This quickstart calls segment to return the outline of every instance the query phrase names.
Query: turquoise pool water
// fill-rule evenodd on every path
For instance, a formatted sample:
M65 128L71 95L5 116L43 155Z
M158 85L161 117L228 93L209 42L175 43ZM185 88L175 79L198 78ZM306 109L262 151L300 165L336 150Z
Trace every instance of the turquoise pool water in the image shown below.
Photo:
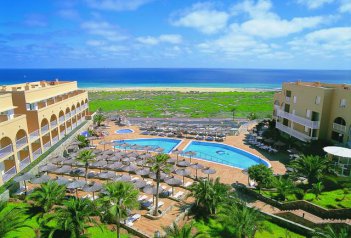
M135 132L131 129L121 129L114 132L117 134L127 134Z
M174 149L180 144L181 140L177 139L161 138L149 138L147 139L134 139L120 140L116 140L116 142L120 142L125 143L132 145L146 146L150 146L154 148L154 149L159 148L159 147L164 149L163 153L168 153L172 151ZM118 148L122 149L122 147L118 146L115 147ZM129 149L128 146L127 149Z
M206 142L193 141L185 148L184 152L189 151L194 151L198 154L192 157L202 159L232 166L237 167L242 169L246 169L253 165L259 164L263 164L270 168L269 163L254 155L243 150L228 145L216 143Z

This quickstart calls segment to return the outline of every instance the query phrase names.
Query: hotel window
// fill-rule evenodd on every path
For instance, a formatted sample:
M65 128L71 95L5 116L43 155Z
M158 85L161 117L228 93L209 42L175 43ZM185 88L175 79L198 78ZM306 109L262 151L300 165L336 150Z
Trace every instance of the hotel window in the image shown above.
M316 96L315 103L315 104L319 105L321 100L321 97L320 96Z
M346 106L346 99L341 99L340 102L340 106L341 108L345 108Z
M297 101L297 96L293 96L293 103L296 103Z
M306 117L309 118L310 118L311 114L311 110L307 109L306 113Z

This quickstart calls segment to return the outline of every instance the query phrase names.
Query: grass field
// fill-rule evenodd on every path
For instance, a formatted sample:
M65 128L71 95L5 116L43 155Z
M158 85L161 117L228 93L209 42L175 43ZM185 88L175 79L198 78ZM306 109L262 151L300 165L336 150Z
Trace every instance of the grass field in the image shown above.
M101 107L105 111L123 111L126 116L133 117L148 117L167 118L171 117L210 118L232 118L231 108L236 107L235 117L245 118L252 112L261 118L271 116L273 108L273 96L274 92L187 92L144 91L126 91L102 92L89 92L90 103L90 110L94 111Z

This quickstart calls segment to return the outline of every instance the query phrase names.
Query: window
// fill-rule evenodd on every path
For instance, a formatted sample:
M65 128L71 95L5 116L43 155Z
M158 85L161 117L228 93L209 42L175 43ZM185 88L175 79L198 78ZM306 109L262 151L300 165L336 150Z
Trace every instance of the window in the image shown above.
M297 101L297 96L293 96L293 103L296 103Z
M321 100L321 97L320 96L316 96L315 103L315 104L319 105Z
M286 90L286 97L291 97L291 91L290 90Z
M311 110L307 109L306 113L306 117L309 118L310 118L311 114Z
M340 102L340 106L341 108L345 108L346 106L346 99L341 99Z
M309 128L305 126L304 129L304 130L307 134L309 132Z

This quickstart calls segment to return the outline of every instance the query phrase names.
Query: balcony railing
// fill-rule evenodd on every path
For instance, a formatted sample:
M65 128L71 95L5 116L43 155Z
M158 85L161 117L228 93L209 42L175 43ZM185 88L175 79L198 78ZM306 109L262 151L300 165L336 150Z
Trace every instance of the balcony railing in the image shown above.
M59 140L58 134L57 136L52 139L53 144L56 144Z
M71 112L68 113L67 112L65 118L66 116L66 120L70 118L71 118Z
M33 157L35 161L42 153L42 151L40 147L39 149L38 149L34 152L33 153Z
M39 138L39 130L37 130L30 133L30 140L33 141L34 141Z
M21 148L22 147L28 143L27 138L27 136L25 136L17 140L16 141L16 145L17 149Z
M51 146L51 142L50 141L48 142L43 145L44 149L44 151L47 151Z
M41 132L42 134L46 134L49 130L49 125L44 125L46 126L41 127Z
M60 138L62 139L65 135L65 131L61 131L63 132L60 132Z
M307 141L316 140L319 138L317 137L310 137L310 136L295 130L295 129L292 128L284 125L278 122L276 122L276 128L298 139L302 141L309 142Z
M13 152L13 148L12 144L10 144L2 148L0 148L0 158L2 158L6 157L12 153Z
M19 166L21 170L22 170L30 164L30 160L29 156L19 162Z
M346 133L347 129L345 125L341 125L336 123L333 123L333 129L339 132Z
M72 110L72 112L71 110L72 116L76 115L76 110Z
M68 133L72 131L72 127L67 127L66 132L67 130L67 134Z
M51 129L53 129L57 127L57 121L55 120L56 121L51 121L50 123Z
M16 175L17 171L16 172L16 167L14 166L8 170L2 175L3 181L3 182L7 182L9 180L14 176Z
M284 111L280 109L278 109L277 112L277 116L288 119L294 122L310 128L315 129L319 129L320 124L319 121L312 121L308 119L292 114Z
M76 110L78 112L82 111L81 110L81 107L77 107Z
M59 118L59 123L61 124L65 122L65 118L66 117L62 116L60 117Z

